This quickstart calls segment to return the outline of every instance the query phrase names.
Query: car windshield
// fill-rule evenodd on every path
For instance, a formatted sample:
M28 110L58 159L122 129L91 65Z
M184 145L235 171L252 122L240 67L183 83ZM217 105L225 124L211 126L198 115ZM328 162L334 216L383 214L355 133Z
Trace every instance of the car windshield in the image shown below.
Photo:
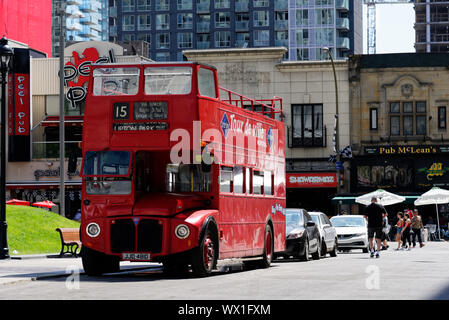
M287 227L298 228L296 227L302 226L304 225L304 221L303 214L301 210L288 210L287 208L286 215L286 223Z
M362 217L351 217L347 216L349 217L335 217L331 218L332 225L335 227L364 227L365 225L364 218Z

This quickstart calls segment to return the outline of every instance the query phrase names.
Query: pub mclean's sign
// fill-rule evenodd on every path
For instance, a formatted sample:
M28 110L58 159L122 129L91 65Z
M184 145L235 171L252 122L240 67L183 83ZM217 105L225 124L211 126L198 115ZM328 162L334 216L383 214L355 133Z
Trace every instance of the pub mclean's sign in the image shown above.
M414 145L401 145L397 146L381 146L365 147L365 154L370 155L405 155L436 154L449 153L449 146L420 145L412 146Z

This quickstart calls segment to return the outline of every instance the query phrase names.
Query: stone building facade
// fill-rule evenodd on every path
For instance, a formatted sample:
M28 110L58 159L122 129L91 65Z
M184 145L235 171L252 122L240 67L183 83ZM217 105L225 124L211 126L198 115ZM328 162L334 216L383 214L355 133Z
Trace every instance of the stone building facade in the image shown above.
M409 54L398 54L361 55L349 57L349 68L351 143L354 157L351 163L350 192L355 195L381 188L407 196L411 207L416 196L426 191L432 186L449 187L449 140L447 112L449 107L449 72L447 68L449 64L449 54L437 53Z

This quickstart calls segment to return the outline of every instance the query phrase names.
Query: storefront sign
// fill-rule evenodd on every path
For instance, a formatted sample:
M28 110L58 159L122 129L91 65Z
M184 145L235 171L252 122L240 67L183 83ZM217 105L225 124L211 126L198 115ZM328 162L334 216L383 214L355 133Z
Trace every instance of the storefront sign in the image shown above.
M375 146L365 147L365 154L370 155L407 155L434 154L449 153L449 146L443 146L423 145L419 146L419 145L415 146L409 145L403 145L401 146Z
M432 159L423 160L421 159L416 161L416 169L415 178L417 187L427 188L435 186L442 187L449 187L449 160L441 158L436 158Z
M28 49L15 48L14 53L12 70L9 75L8 96L8 134L9 138L8 161L30 161L30 108L31 104L30 95L30 54Z
M287 173L287 188L337 188L337 182L336 173Z

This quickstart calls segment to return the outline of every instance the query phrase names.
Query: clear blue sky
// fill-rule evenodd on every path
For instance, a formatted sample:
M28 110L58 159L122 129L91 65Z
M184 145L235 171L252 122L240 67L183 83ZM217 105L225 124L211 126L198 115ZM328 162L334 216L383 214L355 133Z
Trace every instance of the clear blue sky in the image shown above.
M415 19L415 14L413 4L378 4L376 7L376 53L390 53L411 52L415 52L414 46L415 36L415 31L413 27ZM366 53L366 46L367 42L366 35L366 6L364 6L363 14L364 28L364 53Z

